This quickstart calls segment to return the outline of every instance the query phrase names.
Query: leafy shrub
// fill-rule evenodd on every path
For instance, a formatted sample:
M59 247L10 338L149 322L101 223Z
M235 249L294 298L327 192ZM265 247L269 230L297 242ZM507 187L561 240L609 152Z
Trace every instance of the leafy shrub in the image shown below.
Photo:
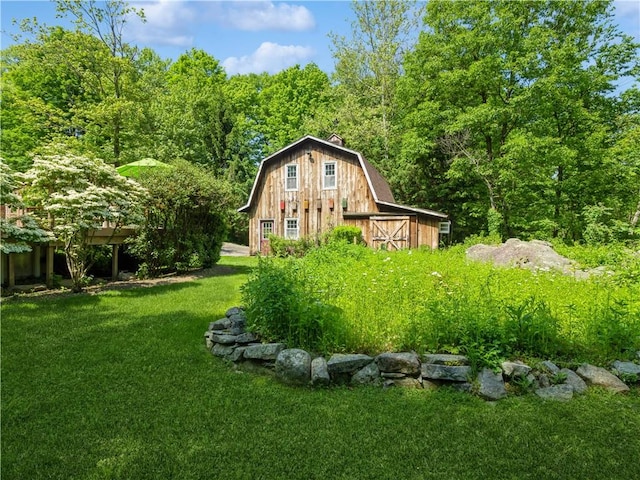
M304 237L294 240L281 237L271 234L269 237L269 246L271 254L277 257L293 257L300 258L307 254L316 244L308 238Z
M140 182L147 188L150 194L145 207L145 220L137 237L132 241L130 251L143 262L138 273L154 276L164 270L182 270L211 267L219 260L222 243L227 232L231 193L227 183L216 178L204 168L183 161L174 164L173 168L155 171L141 178Z
M251 329L265 339L285 341L289 345L320 351L327 351L327 339L332 337L332 330L340 314L340 309L325 302L323 292L313 277L308 276L306 270L293 259L278 260L270 257L259 258L258 266L242 289L243 300Z
M333 243L344 242L362 245L365 243L362 234L362 230L358 227L343 225L335 227L325 234L324 243L333 244Z

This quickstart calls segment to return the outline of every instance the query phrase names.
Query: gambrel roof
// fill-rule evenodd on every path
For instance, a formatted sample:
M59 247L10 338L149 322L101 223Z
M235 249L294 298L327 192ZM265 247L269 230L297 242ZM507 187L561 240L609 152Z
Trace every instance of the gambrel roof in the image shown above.
M255 201L255 196L260 182L268 164L273 162L287 152L300 148L306 143L314 143L324 148L331 149L354 157L360 165L364 173L375 203L383 210L388 210L422 214L442 218L447 218L446 214L434 211L404 206L396 203L392 192L388 183L372 164L366 160L362 154L358 152L332 142L307 135L262 160L259 167L247 204L237 210L240 212L248 212Z

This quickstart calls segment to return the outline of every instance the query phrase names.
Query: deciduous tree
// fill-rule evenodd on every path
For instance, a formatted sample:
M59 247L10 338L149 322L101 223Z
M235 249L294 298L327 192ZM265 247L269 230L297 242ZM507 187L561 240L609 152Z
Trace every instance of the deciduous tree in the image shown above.
M115 233L126 225L138 225L142 220L142 200L147 192L134 181L118 174L114 167L97 158L81 156L66 152L60 147L52 147L48 154L35 156L32 167L25 173L25 195L30 202L42 208L35 211L46 226L63 245L68 269L76 292L82 290L86 281L86 275L93 262L92 236L106 221Z

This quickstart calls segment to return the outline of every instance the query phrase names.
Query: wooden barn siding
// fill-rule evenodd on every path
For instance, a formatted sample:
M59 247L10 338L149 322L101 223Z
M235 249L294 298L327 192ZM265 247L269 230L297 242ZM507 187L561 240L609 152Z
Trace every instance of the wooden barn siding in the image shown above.
M428 246L433 249L437 249L439 245L439 220L421 216L418 217L417 234L417 240L418 246Z
M342 202L342 198L347 198L347 212L374 212L378 210L368 186L365 175L357 159L347 155L337 155L332 151L316 146L312 150L313 163L309 160L305 146L301 148L272 161L262 173L262 179L256 190L256 203L252 210L249 228L250 250L252 254L257 252L260 247L259 220L274 219L274 234L284 237L284 219L289 218L299 218L299 236L312 236L321 233L334 226L344 224ZM337 178L336 182L337 188L333 190L323 190L323 164L328 161L336 161ZM294 163L298 165L299 191L285 191L285 166ZM280 200L285 200L285 211L280 210ZM329 208L329 199L334 200L334 209ZM304 200L309 200L309 208L305 211ZM319 199L321 208L316 207ZM363 231L368 231L368 226Z

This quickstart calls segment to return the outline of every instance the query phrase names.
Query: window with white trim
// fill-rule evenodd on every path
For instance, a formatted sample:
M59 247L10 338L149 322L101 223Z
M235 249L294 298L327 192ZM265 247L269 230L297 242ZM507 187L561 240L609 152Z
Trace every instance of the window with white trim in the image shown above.
M299 237L299 224L297 218L286 218L284 222L285 222L285 239L297 240Z
M285 166L285 191L298 191L298 164L289 164Z
M335 189L337 184L336 180L337 176L337 165L335 161L330 162L325 162L323 165L323 189Z

